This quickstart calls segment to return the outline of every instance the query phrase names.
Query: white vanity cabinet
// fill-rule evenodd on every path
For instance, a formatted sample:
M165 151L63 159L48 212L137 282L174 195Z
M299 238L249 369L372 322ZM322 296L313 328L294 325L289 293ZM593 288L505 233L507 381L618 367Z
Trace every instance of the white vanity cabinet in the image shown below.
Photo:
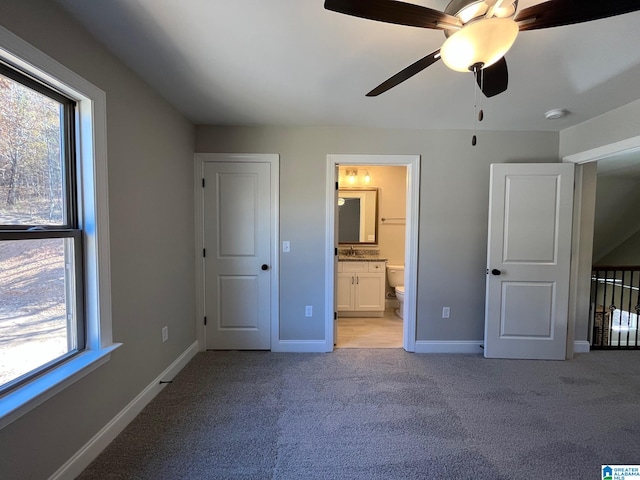
M339 261L337 276L337 309L341 316L383 316L385 307L385 261Z

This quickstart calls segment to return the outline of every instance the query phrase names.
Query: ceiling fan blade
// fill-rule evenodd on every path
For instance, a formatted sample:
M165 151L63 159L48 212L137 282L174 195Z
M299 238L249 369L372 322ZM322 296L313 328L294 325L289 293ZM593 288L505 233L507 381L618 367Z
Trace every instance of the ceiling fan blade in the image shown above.
M399 72L369 92L366 96L371 97L377 96L383 93L410 78L428 67L440 59L440 51L439 49L417 61Z
M443 30L448 26L461 26L459 19L443 12L418 5L392 0L325 0L324 5L325 9L362 18L402 25Z
M547 28L591 21L632 12L640 10L640 2L636 0L599 0L587 1L565 0L548 0L548 1L526 8L517 13L514 19L519 25L520 31Z
M492 97L506 91L508 86L508 72L506 60L503 56L498 62L482 70L476 76L476 80L479 86L486 97Z

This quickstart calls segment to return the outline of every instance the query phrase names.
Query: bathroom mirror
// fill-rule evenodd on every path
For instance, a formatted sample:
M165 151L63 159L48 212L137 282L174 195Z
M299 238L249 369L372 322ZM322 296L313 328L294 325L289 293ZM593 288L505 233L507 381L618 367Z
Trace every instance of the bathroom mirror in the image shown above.
M377 244L378 216L378 192L376 188L364 188L362 189L340 189L338 197L338 240L340 244Z

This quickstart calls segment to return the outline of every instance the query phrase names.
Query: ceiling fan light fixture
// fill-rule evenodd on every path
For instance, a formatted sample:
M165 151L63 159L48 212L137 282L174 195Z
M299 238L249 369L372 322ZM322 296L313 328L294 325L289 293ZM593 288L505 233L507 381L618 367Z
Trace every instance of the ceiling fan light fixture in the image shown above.
M484 1L477 1L479 2L474 2L468 5L460 11L457 15L461 22L465 24L478 17L485 14L489 7Z
M453 70L467 73L474 65L482 64L483 68L491 66L503 57L514 43L519 31L518 25L511 18L484 18L468 24L451 35L444 43L440 51L442 59L447 66Z
M494 10L494 16L500 18L509 18L514 16L516 11L516 5L517 4L513 3L505 6L502 6Z

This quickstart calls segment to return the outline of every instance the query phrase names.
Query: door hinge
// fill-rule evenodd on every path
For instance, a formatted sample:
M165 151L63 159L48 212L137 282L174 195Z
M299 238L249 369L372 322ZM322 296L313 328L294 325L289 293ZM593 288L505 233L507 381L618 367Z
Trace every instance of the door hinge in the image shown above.
M334 312L334 320L337 320L337 312Z
M339 182L335 182L335 190L339 190Z
M338 254L338 249L339 248L335 247L334 252L334 256L337 256Z
M204 189L205 185L205 178L202 178L202 186Z
M207 323L207 318L205 315L204 320L204 324L206 327Z
M206 249L203 249L203 257L206 257Z

